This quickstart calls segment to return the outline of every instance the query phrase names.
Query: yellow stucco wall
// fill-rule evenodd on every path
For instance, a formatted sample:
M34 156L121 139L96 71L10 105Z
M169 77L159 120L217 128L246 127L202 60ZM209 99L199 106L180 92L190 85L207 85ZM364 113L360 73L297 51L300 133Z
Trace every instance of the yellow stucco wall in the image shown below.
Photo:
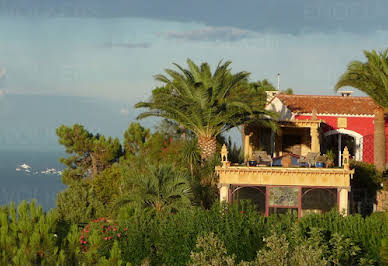
M236 167L233 166L224 168L220 167L216 167L216 171L219 176L219 183L222 184L257 185L274 185L297 186L313 186L336 187L350 187L350 177L354 172L354 170L317 168L292 168L258 167L246 167L242 166Z

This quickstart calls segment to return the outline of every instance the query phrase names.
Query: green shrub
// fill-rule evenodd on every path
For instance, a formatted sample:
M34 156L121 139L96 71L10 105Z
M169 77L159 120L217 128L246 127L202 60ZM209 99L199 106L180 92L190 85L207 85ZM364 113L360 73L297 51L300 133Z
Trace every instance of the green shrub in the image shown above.
M130 209L120 214L120 226L128 228L128 234L129 238L120 240L121 247L124 254L125 260L134 264L138 264L149 256L153 264L180 265L185 264L190 260L190 253L195 247L198 235L212 232L224 242L228 253L236 255L236 261L247 260L253 260L256 256L256 252L263 244L263 238L266 232L265 225L265 218L250 207L244 210L241 209L237 206L221 206L217 203L211 210L206 210L199 208L191 208L167 215L157 215L151 216L145 212L138 210L135 211Z
M81 234L81 230L77 224L72 224L67 232L67 234L62 241L62 246L61 244L62 249L61 252L63 252L66 258L66 261L70 264L76 265L82 261L81 244L80 246L79 239Z
M38 207L34 200L30 203L23 201L16 209L13 203L7 208L3 208L0 212L0 265L7 265L11 264L16 265L28 265L43 264L52 265L57 262L63 262L64 257L63 253L60 253L56 241L55 228L56 230L56 215L53 211L45 215L41 207Z
M102 257L99 261L98 265L109 266L119 266L123 265L123 263L121 251L119 247L119 245L117 241L116 242L115 240L110 253L109 259L107 259L104 257ZM130 264L128 263L125 265L129 266Z
M380 184L382 181L382 175L377 172L374 165L369 163L359 161L351 160L350 164L352 169L355 169L355 173L351 182L352 188L357 188L366 189L369 197L373 197L375 195L376 191L380 189Z
M387 246L388 232L387 214L377 213L365 218L359 215L343 217L335 211L321 215L311 214L299 219L292 215L274 215L267 218L256 212L253 206L245 204L235 205L224 205L216 204L208 210L197 207L182 209L177 213L152 212L139 208L125 207L121 209L117 220L102 218L89 221L85 226L75 223L63 222L55 211L44 213L34 202L29 204L24 202L18 206L18 211L13 205L0 207L0 264L25 265L67 265L122 265L130 263L132 265L181 265L218 262L227 265L272 265L276 264L295 265L365 265L382 264L386 262Z
M189 265L196 266L208 265L213 266L218 266L225 265L230 266L234 265L234 255L229 256L223 242L216 236L212 233L204 236L199 236L197 239L196 250L193 252L191 252Z
M344 217L340 215L337 211L334 210L323 215L311 214L301 218L298 224L301 228L302 232L306 235L310 232L311 228L320 228L326 236L326 239L330 239L334 233L340 234L345 237L351 239L353 243L361 249L361 253L366 259L370 259L380 262L380 256L379 252L382 239L388 236L388 221L386 216L382 213L375 213L365 218L360 215L352 215Z
M321 245L321 236L319 230L313 230L311 235L308 237L301 236L295 226L293 233L293 236L288 240L285 234L280 234L274 231L269 237L265 238L266 246L258 251L257 257L255 261L250 264L254 265L327 265L327 261L324 257L325 246Z
M342 235L338 233L334 233L331 238L329 242L330 248L329 246L330 253L329 260L332 264L337 265L355 265L357 264L361 249L356 245L354 243L350 238L347 238Z
M142 211L134 210L131 208L122 208L119 217L119 226L127 232L128 238L122 238L119 240L119 244L122 251L124 261L129 262L134 265L140 265L144 260L148 259L154 251L153 245L154 233L157 233L158 227L157 223L155 223L155 219L146 212Z
M383 262L387 264L388 264L388 238L386 238L382 240L382 245L380 250L380 254L382 259L382 263Z
M106 205L105 207L102 202L97 200L93 192L92 187L87 181L82 180L73 182L66 190L57 194L56 208L59 218L60 219L68 222L77 223L81 223L86 224L91 220L97 217L101 217L110 212Z
M275 265L288 265L289 249L289 244L287 240L285 235L277 235L276 233L263 240L266 242L266 247L258 252L257 257L257 265L264 265L268 266Z

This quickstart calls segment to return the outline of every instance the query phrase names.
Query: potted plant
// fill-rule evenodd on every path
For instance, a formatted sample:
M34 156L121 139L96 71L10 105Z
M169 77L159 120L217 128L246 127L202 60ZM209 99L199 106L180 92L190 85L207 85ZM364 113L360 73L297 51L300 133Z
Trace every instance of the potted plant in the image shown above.
M292 167L292 159L291 155L287 154L284 156L283 157L281 161L282 167L288 167L286 168Z
M257 160L255 160L253 156L250 156L248 162L247 161L248 166L257 166Z
M333 150L328 150L325 156L326 158L326 167L334 167L335 153L334 154Z
M319 155L318 157L317 155L316 162L316 166L317 168L321 168L325 167L326 159L327 158L323 155Z

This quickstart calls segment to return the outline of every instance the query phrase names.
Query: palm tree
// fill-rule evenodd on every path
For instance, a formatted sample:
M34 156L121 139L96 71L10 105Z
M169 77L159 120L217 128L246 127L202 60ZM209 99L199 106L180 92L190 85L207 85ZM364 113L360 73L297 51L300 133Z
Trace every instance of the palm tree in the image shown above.
M189 164L191 177L192 179L194 176L194 167L196 163L200 161L200 156L199 152L198 145L197 141L195 139L191 139L187 141L184 144L182 151L183 160L187 163Z
M182 208L191 206L191 200L192 194L191 189L186 177L181 173L175 171L172 165L164 164L156 166L146 166L141 172L137 172L130 176L129 181L129 189L127 194L122 196L116 203L116 206L122 206L126 204L130 204L158 212L166 211L167 212L176 211Z
M219 63L213 74L208 63L202 63L199 67L188 58L187 62L189 69L185 69L178 65L174 64L180 71L168 69L164 70L170 77L163 75L156 75L155 79L160 82L164 83L164 87L155 89L149 102L140 102L134 106L137 108L148 108L148 111L142 113L137 117L140 119L151 116L155 116L170 119L175 121L183 127L193 132L197 136L202 160L207 159L216 153L216 137L226 131L232 128L251 121L263 119L267 115L271 114L264 109L266 97L263 93L257 93L249 87L247 79L250 73L245 72L239 72L233 75L229 67L232 62Z
M372 98L378 106L375 111L374 126L374 160L376 169L381 172L385 171L386 167L385 119L384 118L388 105L388 48L383 51L377 53L375 50L363 52L367 60L366 62L357 61L353 61L348 65L345 73L341 76L336 85L335 88L337 90L345 86L350 86L361 90Z
M266 79L262 79L264 80L259 80L255 82L251 82L248 84L257 90L260 90L265 92L266 91L275 91L277 90L271 82Z

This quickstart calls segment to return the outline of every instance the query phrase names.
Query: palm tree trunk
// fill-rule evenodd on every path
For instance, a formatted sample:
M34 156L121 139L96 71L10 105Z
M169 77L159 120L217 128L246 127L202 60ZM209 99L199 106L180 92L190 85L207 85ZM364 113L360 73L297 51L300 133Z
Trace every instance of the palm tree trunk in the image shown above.
M93 154L92 153L90 154L92 165L92 177L94 178L97 174L98 172L97 167L97 163L95 158Z
M194 176L193 166L193 162L191 160L190 162L190 171L192 179Z
M199 136L198 139L198 145L200 149L201 157L204 160L206 160L212 157L216 154L217 148L217 146L216 137Z
M186 129L183 125L182 127L182 130L183 140L186 141Z
M377 171L381 172L385 171L386 167L386 145L385 128L384 109L380 107L381 108L379 108L375 110L374 126L374 163Z

